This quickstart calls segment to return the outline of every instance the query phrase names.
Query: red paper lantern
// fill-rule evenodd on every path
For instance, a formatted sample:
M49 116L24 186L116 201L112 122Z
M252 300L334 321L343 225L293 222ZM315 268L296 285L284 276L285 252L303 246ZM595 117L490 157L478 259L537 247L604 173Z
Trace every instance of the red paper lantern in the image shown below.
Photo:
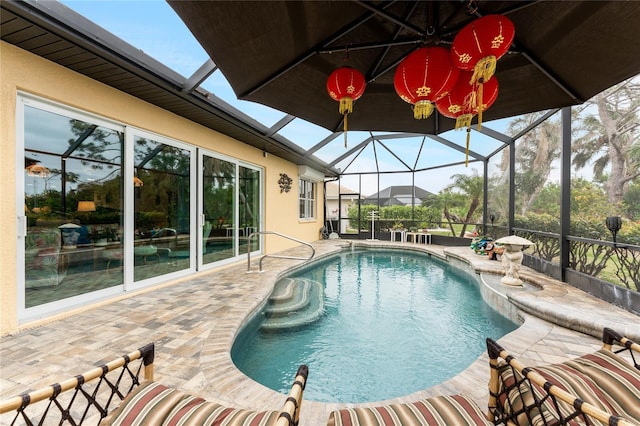
M445 47L421 47L407 56L397 67L394 78L394 87L400 98L414 106L414 118L419 119L427 118L433 111L433 103L448 93L457 82L460 71L456 68L451 60L450 52Z
M502 15L487 15L468 24L457 34L452 44L451 53L454 64L462 70L473 71L470 84L478 84L477 94L480 106L484 104L483 84L489 80L495 73L497 60L501 58L508 51L515 36L515 28L513 23L506 17ZM478 115L478 127L481 128L482 118L482 107Z
M451 53L453 63L460 69L474 72L471 83L488 81L495 72L496 63L509 49L514 38L515 32L514 24L509 19L502 15L487 15L468 24L457 34L452 44Z
M357 69L348 66L344 66L333 71L327 79L327 90L331 98L340 102L339 112L343 114L352 112L353 101L357 100L363 95L366 85L364 77Z
M494 75L482 85L472 84L469 83L473 73L469 71L462 71L456 84L447 95L435 102L439 113L446 117L456 119L456 130L465 127L467 128L465 165L468 165L468 154L470 141L471 123L474 116L479 114L479 124L481 112L487 109L494 103L497 98L498 92L498 83L497 79ZM478 89L484 85L484 96L482 100L478 95Z
M339 103L339 111L344 117L345 148L347 145L347 128L348 130L347 118L348 114L352 112L353 108L353 102L360 98L363 94L366 86L366 82L364 76L356 69L348 66L344 66L333 71L329 76L326 83L327 91L330 97Z
M456 129L470 126L472 117L488 109L496 101L498 94L498 82L495 76L491 77L484 85L484 97L480 106L477 91L479 86L474 84L468 84L473 73L469 71L462 71L457 83L447 95L436 101L436 107L443 116L456 119Z

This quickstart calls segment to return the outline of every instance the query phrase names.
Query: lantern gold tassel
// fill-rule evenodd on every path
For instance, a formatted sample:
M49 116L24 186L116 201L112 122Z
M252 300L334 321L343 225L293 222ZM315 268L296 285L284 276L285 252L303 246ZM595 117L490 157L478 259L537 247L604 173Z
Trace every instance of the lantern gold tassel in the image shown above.
M347 148L347 139L348 121L348 113L345 112L344 115L343 125L344 141L344 147Z
M424 100L419 100L414 106L414 119L426 119L432 114L434 107L432 103L428 101Z
M458 130L464 128L468 128L471 126L471 122L473 118L473 114L462 114L456 118L456 122L455 129Z
M495 56L488 56L479 60L474 67L474 73L470 81L470 84L474 84L480 82L487 81L495 74L496 68L497 60Z
M469 84L478 84L477 97L478 121L478 130L481 130L483 106L483 83L491 78L495 74L497 61L496 56L487 56L478 61L474 68L474 73Z
M339 111L341 114L350 113L352 112L353 106L353 99L349 97L344 97L340 99Z
M470 143L470 138L471 128L469 127L467 128L466 143L466 148L465 163L465 167L468 167L468 159Z
M483 80L481 80L478 85L477 96L477 102L478 118L477 131L481 130L482 126L483 102Z
M347 149L347 141L348 119L348 114L352 112L353 108L353 99L349 97L344 97L340 99L339 111L344 117L343 123L344 137L344 145Z

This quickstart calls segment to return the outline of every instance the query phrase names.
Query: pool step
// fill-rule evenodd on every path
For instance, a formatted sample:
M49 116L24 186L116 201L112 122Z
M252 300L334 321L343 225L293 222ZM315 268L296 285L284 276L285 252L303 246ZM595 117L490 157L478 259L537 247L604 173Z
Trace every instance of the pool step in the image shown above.
M299 327L315 321L320 318L324 311L324 289L322 284L312 280L297 278L286 278L276 284L267 306L264 310L265 319L261 327L265 331L274 331Z
M292 298L293 294L296 284L296 278L283 278L277 282L275 286L269 299L269 304L285 301Z
M306 280L293 280L283 285L286 289L276 295L272 295L265 310L265 314L269 317L282 316L289 316L292 312L296 312L305 309L309 303L309 298L310 292L309 288L311 285L310 281Z

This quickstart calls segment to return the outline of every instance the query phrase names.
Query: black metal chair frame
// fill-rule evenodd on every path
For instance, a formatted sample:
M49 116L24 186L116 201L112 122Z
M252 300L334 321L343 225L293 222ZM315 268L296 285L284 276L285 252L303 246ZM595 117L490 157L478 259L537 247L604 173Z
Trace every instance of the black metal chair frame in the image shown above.
M111 408L117 406L133 389L144 381L153 379L153 365L155 350L154 343L150 343L137 350L70 379L30 392L0 402L0 414L16 411L10 425L24 424L29 426L34 425L50 424L54 416L60 425L80 425L86 420L97 414L100 420L107 416ZM48 399L48 403L36 404Z

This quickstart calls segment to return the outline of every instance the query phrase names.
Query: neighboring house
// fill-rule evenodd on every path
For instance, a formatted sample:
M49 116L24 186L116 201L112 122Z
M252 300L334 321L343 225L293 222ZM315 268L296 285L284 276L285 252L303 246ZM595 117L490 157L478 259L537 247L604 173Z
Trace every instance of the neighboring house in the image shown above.
M405 205L411 206L413 201L414 206L420 206L425 199L433 194L419 187L414 187L410 185L405 185L403 186L391 186L384 189L377 193L367 197L363 201L364 204L373 204L382 206Z
M339 228L341 233L345 233L348 226L348 212L350 207L358 204L358 200L362 199L363 197L355 191L342 185L339 186L336 182L326 182L325 187L326 214L328 220L336 221L340 218L342 219Z
M325 188L326 209L327 219L334 220L338 219L339 217L346 218L348 214L349 207L353 205L357 205L359 199L364 198L359 194L353 190L344 186L340 186L336 183L332 182L327 182ZM342 210L340 214L340 197L341 199L341 204Z

